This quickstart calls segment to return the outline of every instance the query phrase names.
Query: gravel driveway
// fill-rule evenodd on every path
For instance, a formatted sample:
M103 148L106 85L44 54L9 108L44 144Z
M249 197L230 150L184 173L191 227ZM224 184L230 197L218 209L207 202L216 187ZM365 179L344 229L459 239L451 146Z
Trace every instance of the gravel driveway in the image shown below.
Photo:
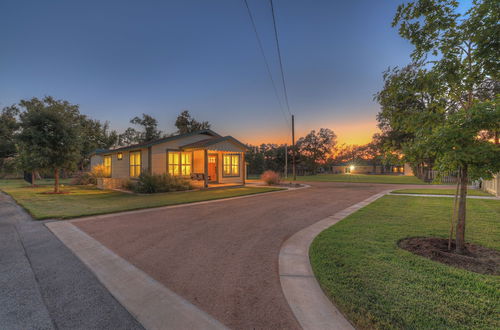
M264 195L258 195L247 198L214 203L150 211L145 213L116 215L102 219L89 219L73 221L75 225L130 262L172 290L233 329L275 329L279 328L294 329L299 327L282 293L278 273L278 254L282 243L289 237L303 228L386 189L402 189L408 187L403 185L332 183L311 183L311 188Z

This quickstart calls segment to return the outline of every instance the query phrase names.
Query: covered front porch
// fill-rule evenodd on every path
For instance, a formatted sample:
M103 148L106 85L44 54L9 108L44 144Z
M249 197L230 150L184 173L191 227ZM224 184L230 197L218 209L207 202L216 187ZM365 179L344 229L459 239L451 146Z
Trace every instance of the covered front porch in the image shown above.
M246 174L245 155L246 147L237 141L230 137L222 137L224 138L204 140L180 147L183 152L188 152L192 154L192 170L190 174L191 183L196 187L205 188L214 188L234 186L240 186L245 184Z

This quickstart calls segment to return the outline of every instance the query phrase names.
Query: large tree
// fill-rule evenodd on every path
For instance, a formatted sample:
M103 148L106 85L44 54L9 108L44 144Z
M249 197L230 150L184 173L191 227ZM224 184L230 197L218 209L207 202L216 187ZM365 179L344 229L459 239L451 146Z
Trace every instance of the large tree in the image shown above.
M17 119L19 113L19 109L14 105L3 108L0 113L0 174L9 172L13 170L13 166L14 162L12 160L17 153L15 138L16 131L18 130L19 126Z
M327 159L331 154L336 143L336 136L334 132L327 128L321 128L317 133L314 129L308 134L306 136L299 139L296 144L301 157L303 158L310 167L314 173L316 173L318 165L326 163Z
M52 169L54 174L55 181L54 186L54 192L59 194L59 174L61 169L73 169L76 165L81 156L81 133L80 116L78 105L74 105L64 100L57 100L48 96L41 100L37 98L33 98L29 100L20 100L20 106L25 110L20 115L20 125L21 129L18 137L20 150L24 163L29 170L38 169Z
M192 117L191 116L188 110L184 110L177 118L175 124L178 130L177 133L180 134L184 134L206 129L210 129L210 122L206 121L199 122Z
M382 134L378 137L379 142L384 148L387 155L399 152L404 153L406 161L412 164L415 171L420 178L426 180L430 179L428 169L433 166L436 156L434 152L428 148L414 143L415 139L424 134L429 134L436 127L444 123L447 111L453 112L457 109L455 102L451 102L446 98L444 85L439 82L438 74L423 67L421 63L414 63L402 68L393 68L384 72L384 88L375 96L382 108L377 117Z
M158 129L158 123L157 119L147 114L143 113L141 117L136 116L130 120L130 123L138 126L142 129L138 130L131 127L127 128L125 132L119 135L118 140L119 145L131 145L131 144L147 142L157 139L161 138L163 135L162 131Z
M401 113L397 116L382 116L391 128L391 133L408 134L408 138L402 140L401 149L410 156L420 159L430 152L436 161L436 170L457 171L459 176L459 193L455 243L457 253L463 253L465 245L466 198L468 181L482 176L487 177L500 170L498 161L499 147L490 140L481 138L483 131L495 133L498 128L498 104L487 97L493 93L490 89L497 86L499 63L498 19L500 13L499 2L493 0L473 1L473 6L464 16L457 11L458 2L453 0L416 0L399 6L392 25L397 26L402 37L410 41L414 48L412 54L413 64L416 68L415 84L409 85L409 79L403 79L404 84L398 85L399 74L387 79L384 89L389 94L381 97L382 113ZM404 101L400 105L396 101L400 99ZM396 88L387 88L388 83ZM409 110L404 108L409 103ZM385 104L385 100L393 100ZM386 111L391 107L395 107L390 111Z
M19 122L18 124L17 118L19 111L18 107L14 105L8 107L4 107L0 113L0 161L6 158L12 157L16 154L15 135L16 132L19 127Z
M110 130L108 121L103 123L98 120L91 119L84 115L80 115L81 134L82 138L81 155L78 166L81 171L88 165L90 154L97 149L106 149L110 148L118 143L118 135L116 131Z

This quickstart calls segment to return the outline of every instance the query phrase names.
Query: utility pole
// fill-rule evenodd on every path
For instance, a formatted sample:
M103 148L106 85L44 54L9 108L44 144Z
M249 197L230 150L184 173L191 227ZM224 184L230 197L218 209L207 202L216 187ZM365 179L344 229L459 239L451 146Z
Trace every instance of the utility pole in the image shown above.
M284 175L285 179L287 178L288 168L288 155L287 144L285 144L285 168Z
M292 162L293 180L296 181L296 172L295 155L296 150L295 145L295 132L294 119L294 115L292 115L292 148L293 146L292 153Z

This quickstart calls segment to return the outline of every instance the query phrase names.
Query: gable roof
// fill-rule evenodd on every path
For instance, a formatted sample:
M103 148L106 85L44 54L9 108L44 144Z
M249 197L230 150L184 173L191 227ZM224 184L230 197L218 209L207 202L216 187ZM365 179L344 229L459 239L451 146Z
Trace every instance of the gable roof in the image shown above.
M208 140L222 137L220 135L209 129L201 130L189 133L181 134L167 137L158 139L152 141L140 143L135 144L114 149L99 149L95 150L92 154L101 154L115 152L123 151L140 148L146 148L158 144L166 142L172 141L190 136L199 134L203 134L214 137Z
M218 143L227 141L232 143L246 151L248 147L233 137L231 136L224 136L226 137L219 136L221 137L202 140L192 143L181 146L179 147L182 149L187 149L204 148Z

